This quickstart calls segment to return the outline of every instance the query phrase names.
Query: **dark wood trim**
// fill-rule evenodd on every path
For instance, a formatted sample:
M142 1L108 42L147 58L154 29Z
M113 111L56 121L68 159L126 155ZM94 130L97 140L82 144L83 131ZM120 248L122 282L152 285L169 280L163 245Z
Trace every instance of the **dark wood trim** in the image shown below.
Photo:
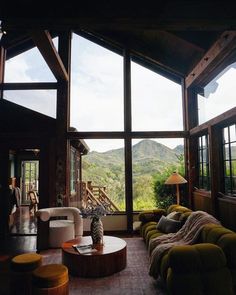
M215 127L209 126L208 130L209 140L209 147L210 169L211 191L211 198L212 208L213 214L217 216L218 214L217 202L218 192L221 191L221 166L222 162L220 156L222 138L222 134L219 129Z
M125 141L125 194L127 219L127 229L129 233L132 233L133 229L133 191L132 162L132 139L128 137Z
M69 77L68 76L68 72L65 67L53 43L52 38L48 31L42 31L38 30L37 32L36 30L31 33L33 41L38 48L45 60L57 80L63 80L68 81Z
M75 139L112 139L135 138L187 138L190 132L186 131L139 131L135 132L113 131L115 132L110 131L106 132L107 131L89 132L79 132L71 131L67 132L67 138L72 140Z
M131 65L130 54L128 50L124 50L124 117L125 141L124 145L125 153L125 198L126 202L127 222L127 229L129 233L133 231L133 203L132 170L132 140L130 136L126 136L131 133L132 118L131 97Z
M200 83L205 84L211 80L215 74L216 70L224 60L228 58L232 53L232 51L236 51L236 31L225 31L209 50L207 52L200 61L197 65L190 73L186 78L186 86L187 88L191 86L196 85Z
M178 1L168 5L167 3L163 9L162 5L160 10L160 3L156 2L157 5L152 5L147 14L147 8L141 7L134 14L134 7L128 6L118 7L116 12L113 6L104 8L102 4L95 8L89 7L83 8L80 3L75 6L75 1L73 7L76 14L69 11L65 6L59 7L49 12L42 18L44 6L29 10L29 5L21 5L14 9L17 13L17 18L18 22L16 24L16 12L12 13L12 7L5 8L2 14L2 19L6 20L4 27L5 31L12 30L27 30L30 26L39 29L50 28L51 30L80 29L86 27L98 30L105 29L122 31L125 30L154 30L180 31L223 31L231 28L233 31L236 27L235 11L235 6L226 7L228 11L232 10L231 16L229 14L222 15L222 9L224 9L221 2L215 2L213 7L212 2L207 3L203 6L194 1L194 4L179 5ZM208 16L207 11L213 11L211 17ZM189 15L194 17L185 17ZM158 14L158 9L161 11Z
M0 219L0 233L1 241L4 236L5 236L9 234L9 211L11 207L10 201L9 186L9 179L10 175L9 166L9 151L8 147L1 143L0 148L0 206L1 210Z
M56 125L57 123L56 132L57 136L56 143L56 175L55 184L56 182L54 198L60 195L64 195L64 205L69 206L70 185L70 142L67 138L67 132L69 128L70 120L70 85L69 81L71 76L69 75L67 80L64 79L59 81L59 85L57 93L57 114ZM70 73L71 61L71 31L64 32L59 33L58 47L58 51L61 58L61 61L64 65L67 73Z
M3 86L3 90L38 90L57 89L58 85L58 83L56 82L31 82L29 83L4 83Z
M132 128L131 129L132 121L132 116L131 97L131 65L130 54L128 50L124 50L124 95L124 128L125 132L131 132Z
M190 132L190 136L194 136L202 133L207 132L209 126L212 126L219 125L223 127L225 124L229 125L231 121L233 124L236 120L236 107L235 107L227 111L220 115L202 124L191 129Z
M6 53L5 49L1 46L0 47L0 87L1 85L0 90L0 99L4 98L3 97L3 91L4 75L5 67Z

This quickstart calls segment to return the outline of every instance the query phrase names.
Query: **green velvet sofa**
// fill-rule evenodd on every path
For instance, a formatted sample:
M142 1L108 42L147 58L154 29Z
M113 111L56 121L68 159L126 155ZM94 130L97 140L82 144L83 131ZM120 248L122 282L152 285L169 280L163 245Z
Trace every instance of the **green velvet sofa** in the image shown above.
M210 224L206 224L201 231L197 242L193 245L174 246L162 257L160 265L160 271L159 275L165 283L169 294L178 295L178 294L185 295L229 295L236 294L236 233L220 225ZM157 229L157 225L162 216L165 216L174 211L179 212L179 220L184 224L188 217L192 212L189 208L178 205L172 205L166 210L160 209L145 211L139 214L139 219L141 222L140 233L146 243L147 247L152 239L161 235L166 234Z

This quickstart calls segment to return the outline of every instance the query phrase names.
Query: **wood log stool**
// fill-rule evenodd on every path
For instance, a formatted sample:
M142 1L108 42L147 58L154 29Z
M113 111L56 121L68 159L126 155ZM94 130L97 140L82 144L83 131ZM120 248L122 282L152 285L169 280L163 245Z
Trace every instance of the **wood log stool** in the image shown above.
M11 275L10 284L11 295L19 294L30 295L32 294L32 272L40 266L41 266L42 262L42 256L38 254L34 253L28 253L24 254L18 255L12 258L10 266L11 271Z
M33 295L68 295L69 293L69 280L68 271L67 267L62 264L47 264L49 265L45 265L41 266L35 270L34 270L32 279L32 283Z

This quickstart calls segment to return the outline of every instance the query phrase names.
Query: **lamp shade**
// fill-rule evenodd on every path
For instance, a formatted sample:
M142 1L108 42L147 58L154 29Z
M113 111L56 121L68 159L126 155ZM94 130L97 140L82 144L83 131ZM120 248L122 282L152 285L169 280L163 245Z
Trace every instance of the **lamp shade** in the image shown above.
M182 184L187 183L187 180L180 175L176 172L173 172L172 175L171 174L165 182L165 184L170 184L168 185L177 184Z

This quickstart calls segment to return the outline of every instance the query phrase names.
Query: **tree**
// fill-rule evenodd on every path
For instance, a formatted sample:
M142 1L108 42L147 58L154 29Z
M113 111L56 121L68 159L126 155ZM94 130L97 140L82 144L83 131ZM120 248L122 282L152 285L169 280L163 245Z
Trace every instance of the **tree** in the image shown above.
M167 179L174 171L178 171L178 173L184 177L184 170L185 172L184 165L184 158L183 154L180 155L176 155L176 156L178 160L177 164L173 164L166 167L163 171L158 173L154 175L153 188L157 207L167 209L170 205L175 203L176 202L175 197L175 187L170 185L165 185L166 178ZM185 205L183 200L181 203Z

